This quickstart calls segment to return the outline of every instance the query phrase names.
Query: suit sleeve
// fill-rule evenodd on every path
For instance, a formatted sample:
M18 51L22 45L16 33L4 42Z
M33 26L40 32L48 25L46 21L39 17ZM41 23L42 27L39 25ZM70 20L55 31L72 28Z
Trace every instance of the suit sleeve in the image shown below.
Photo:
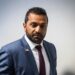
M10 54L4 49L6 48L2 48L0 51L0 75L12 75L13 74L13 70L12 69L14 68L10 68L13 66L11 66L12 64L10 58Z

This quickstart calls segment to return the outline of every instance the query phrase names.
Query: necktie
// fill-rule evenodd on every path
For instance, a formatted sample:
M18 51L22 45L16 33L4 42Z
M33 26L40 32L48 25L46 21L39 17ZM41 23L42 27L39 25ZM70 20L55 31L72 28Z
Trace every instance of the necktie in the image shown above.
M39 75L46 75L46 74L45 70L46 72L45 67L45 62L42 54L41 47L42 49L41 45L39 45L35 47L38 51L39 57L39 63L40 67L39 65L40 69Z

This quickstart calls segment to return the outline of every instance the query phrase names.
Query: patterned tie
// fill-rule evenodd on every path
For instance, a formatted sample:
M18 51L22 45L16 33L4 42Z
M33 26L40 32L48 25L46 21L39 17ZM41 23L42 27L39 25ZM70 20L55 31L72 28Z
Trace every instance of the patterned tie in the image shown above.
M42 49L41 45L39 45L35 47L38 51L39 57L39 66L40 64L39 68L40 66L39 75L46 75L45 64L45 62L42 54L41 47Z

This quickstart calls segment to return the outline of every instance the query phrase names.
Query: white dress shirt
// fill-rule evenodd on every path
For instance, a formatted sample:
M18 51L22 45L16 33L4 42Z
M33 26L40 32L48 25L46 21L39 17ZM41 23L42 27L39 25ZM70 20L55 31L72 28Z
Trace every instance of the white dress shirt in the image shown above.
M39 73L39 59L38 50L34 47L39 44L36 44L29 40L29 39L25 34L25 38L31 49L34 57L37 65L38 71ZM42 53L44 58L46 70L46 75L50 75L50 63L47 56L45 49L43 45L43 41L41 44L42 48Z

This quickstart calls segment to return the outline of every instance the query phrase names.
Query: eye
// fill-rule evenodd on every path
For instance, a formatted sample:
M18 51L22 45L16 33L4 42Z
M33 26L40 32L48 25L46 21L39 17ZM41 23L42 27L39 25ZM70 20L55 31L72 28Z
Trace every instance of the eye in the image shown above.
M31 25L33 28L37 27L38 24L36 23L31 23Z
M46 24L41 24L41 26L39 26L43 29L46 28Z
M43 29L45 26L43 25L39 26Z

